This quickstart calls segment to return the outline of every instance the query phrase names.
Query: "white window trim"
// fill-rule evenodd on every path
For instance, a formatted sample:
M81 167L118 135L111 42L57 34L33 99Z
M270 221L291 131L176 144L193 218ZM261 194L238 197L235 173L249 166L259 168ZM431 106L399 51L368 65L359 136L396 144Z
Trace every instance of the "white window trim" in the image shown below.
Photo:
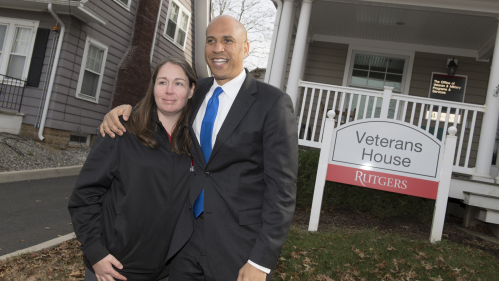
M128 11L130 11L130 7L132 0L129 0L128 5L126 5L120 1L118 0L112 0L115 2L120 6L127 10Z
M349 45L348 53L345 68L342 86L350 87L348 83L350 79L351 73L353 66L353 53L362 53L378 55L406 59L406 63L404 67L404 72L403 76L401 93L407 95L408 95L410 87L410 83L412 78L412 74L414 62L415 52L411 51L406 51L386 49L376 48L365 46L361 46Z
M13 30L17 27L23 27L32 28L32 40L31 40L23 71L22 80L27 80L27 76L29 71L34 45L34 43L37 31L39 25L39 21L32 21L10 18L0 17L0 24L4 25L8 25L6 35L2 52L2 57L0 63L0 74L6 75L7 68L9 55L5 55L6 53L10 54L10 49L14 34Z
M107 61L108 46L92 38L87 37L84 50L78 81L76 94L76 98L80 98L80 99L96 103L98 104L102 82L104 75L105 66ZM81 90L83 79L88 53L88 49L90 44L96 45L100 48L104 49L103 60L101 66L101 75L100 75L96 92L96 96L94 97L83 94L80 92Z
M168 7L168 12L166 18L166 20L163 33L163 37L170 41L171 42L182 50L185 50L185 46L189 35L190 24L191 18L191 13L179 2L175 0L171 0ZM179 6L179 17L177 21L177 27L175 31L175 35L174 38L170 38L166 33L167 29L169 16L171 11L171 6L173 2L177 5ZM179 28L180 30L179 23L182 12L185 12L188 16L186 35L185 41L183 46L177 43L176 42Z

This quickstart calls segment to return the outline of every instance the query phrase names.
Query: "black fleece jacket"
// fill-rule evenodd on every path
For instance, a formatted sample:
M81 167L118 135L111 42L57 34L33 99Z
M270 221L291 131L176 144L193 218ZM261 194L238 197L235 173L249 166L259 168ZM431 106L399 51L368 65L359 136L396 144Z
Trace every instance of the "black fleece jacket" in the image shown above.
M76 235L82 246L86 266L93 271L92 266L110 253L123 265L123 270L117 270L129 280L155 280L165 274L167 264L166 257L177 221L187 197L189 189L188 183L191 177L191 157L173 153L166 131L156 117L157 127L157 139L161 147L154 149L142 145L134 135L127 133L114 138L98 136L80 173L68 206Z

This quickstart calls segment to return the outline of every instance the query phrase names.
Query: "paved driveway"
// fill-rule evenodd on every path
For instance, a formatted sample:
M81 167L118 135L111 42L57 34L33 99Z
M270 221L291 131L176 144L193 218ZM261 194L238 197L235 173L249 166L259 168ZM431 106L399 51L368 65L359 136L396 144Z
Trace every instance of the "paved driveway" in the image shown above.
M38 244L58 237L58 235L65 235L73 232L70 216L67 209L68 199L77 180L77 176L18 182L0 184L0 256Z

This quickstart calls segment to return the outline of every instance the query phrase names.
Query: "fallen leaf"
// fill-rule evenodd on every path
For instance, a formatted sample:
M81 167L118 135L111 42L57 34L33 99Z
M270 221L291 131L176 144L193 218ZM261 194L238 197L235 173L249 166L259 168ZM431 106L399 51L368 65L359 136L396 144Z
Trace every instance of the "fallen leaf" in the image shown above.
M388 251L397 250L395 248L390 245L389 245L387 249Z
M321 274L322 275L318 275L316 279L318 281L334 281L334 279L332 279L329 277L325 275Z
M41 202L41 200L37 200L34 202ZM33 276L29 278L35 278Z
M52 228L48 227L45 227L46 230L50 230Z

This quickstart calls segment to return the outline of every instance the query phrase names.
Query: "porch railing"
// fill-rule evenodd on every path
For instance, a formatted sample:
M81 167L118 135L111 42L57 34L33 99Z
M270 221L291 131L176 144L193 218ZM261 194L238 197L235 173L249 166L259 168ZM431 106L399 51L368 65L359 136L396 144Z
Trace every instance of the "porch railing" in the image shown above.
M20 111L20 109L23 97L26 81L19 79L7 76L0 74L0 108L11 109L15 110Z
M336 126L357 120L369 118L380 118L381 116L402 121L424 129L444 142L445 132L450 125L458 128L458 141L454 163L453 172L472 174L472 169L475 165L478 142L478 135L485 109L485 105L478 105L446 101L392 93L391 89L387 88L383 91L377 91L345 87L302 81L300 85L301 98L297 106L298 117L299 145L320 148L322 140L326 113L330 110L336 110ZM389 100L382 99L389 96Z

